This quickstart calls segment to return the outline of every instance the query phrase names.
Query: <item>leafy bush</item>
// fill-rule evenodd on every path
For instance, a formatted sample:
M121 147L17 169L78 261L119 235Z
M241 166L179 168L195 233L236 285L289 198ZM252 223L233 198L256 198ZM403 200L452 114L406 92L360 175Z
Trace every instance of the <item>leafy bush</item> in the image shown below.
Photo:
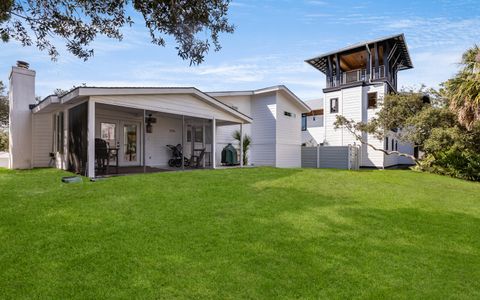
M9 138L7 133L0 130L0 151L8 151L8 140Z
M429 154L420 162L420 169L426 171L439 174L446 175L467 180L480 181L480 154L476 153L462 151L451 149L437 153L435 155Z

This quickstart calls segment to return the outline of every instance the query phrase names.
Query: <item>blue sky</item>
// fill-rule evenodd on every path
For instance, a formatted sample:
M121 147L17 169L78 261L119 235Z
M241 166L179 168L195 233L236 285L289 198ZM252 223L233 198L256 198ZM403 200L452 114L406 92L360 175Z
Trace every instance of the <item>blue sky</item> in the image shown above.
M455 74L462 51L476 43L480 43L480 0L434 1L337 1L317 0L233 0L229 14L230 21L236 26L235 34L221 35L222 51L209 53L201 66L191 66L176 55L175 44L168 40L165 48L150 44L148 34L139 18L133 27L124 29L125 37L122 42L101 38L94 43L95 56L85 63L60 48L61 56L57 62L52 62L48 56L33 47L23 48L17 43L0 44L0 80L7 82L10 68L18 60L28 61L37 72L37 96L46 96L56 88L66 89L83 84L94 86L195 86L205 91L254 89L283 83L304 100L320 98L325 84L325 76L305 63L305 59L361 41L398 33L405 35L415 69L400 72L399 81L400 86L417 86L422 83L434 87Z

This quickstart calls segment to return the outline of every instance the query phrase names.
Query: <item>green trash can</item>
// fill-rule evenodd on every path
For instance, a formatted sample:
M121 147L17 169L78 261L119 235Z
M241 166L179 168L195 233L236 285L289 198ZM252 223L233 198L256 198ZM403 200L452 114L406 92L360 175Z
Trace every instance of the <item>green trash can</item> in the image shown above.
M221 163L229 166L236 165L238 164L237 155L237 151L231 143L228 144L228 145L223 148L221 155Z

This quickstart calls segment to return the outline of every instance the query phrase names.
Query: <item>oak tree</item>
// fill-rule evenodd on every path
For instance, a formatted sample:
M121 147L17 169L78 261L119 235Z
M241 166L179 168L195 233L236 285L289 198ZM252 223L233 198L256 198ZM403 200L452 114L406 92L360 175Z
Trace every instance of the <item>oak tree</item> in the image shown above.
M55 45L56 39L60 38L65 42L67 50L79 58L86 60L95 54L90 44L100 35L120 41L123 37L122 28L133 25L134 19L134 14L140 14L149 33L152 43L161 46L166 46L166 36L174 37L178 54L183 60L189 60L191 64L201 64L212 45L215 51L220 50L219 34L224 33L232 33L235 29L229 22L227 16L230 0L73 0L1 0L0 5L0 39L4 42L15 40L19 41L23 46L35 45L40 50L47 51L53 60L57 59L59 53Z

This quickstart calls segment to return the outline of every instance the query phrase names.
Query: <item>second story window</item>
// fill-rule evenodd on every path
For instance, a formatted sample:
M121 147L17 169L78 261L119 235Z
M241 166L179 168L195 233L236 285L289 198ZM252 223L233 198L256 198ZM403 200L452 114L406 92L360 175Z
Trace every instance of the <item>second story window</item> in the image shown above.
M301 123L301 125L302 131L306 131L307 129L307 114L302 114Z
M287 111L284 111L284 115L288 117L292 117L294 118L297 116L295 114Z
M368 109L372 109L377 108L377 92L370 92L372 93L368 93L368 102L367 107Z
M385 150L386 150L390 149L388 148L389 144L389 138L387 137L385 137Z
M338 113L339 109L338 107L339 105L338 98L334 98L330 99L330 113Z

